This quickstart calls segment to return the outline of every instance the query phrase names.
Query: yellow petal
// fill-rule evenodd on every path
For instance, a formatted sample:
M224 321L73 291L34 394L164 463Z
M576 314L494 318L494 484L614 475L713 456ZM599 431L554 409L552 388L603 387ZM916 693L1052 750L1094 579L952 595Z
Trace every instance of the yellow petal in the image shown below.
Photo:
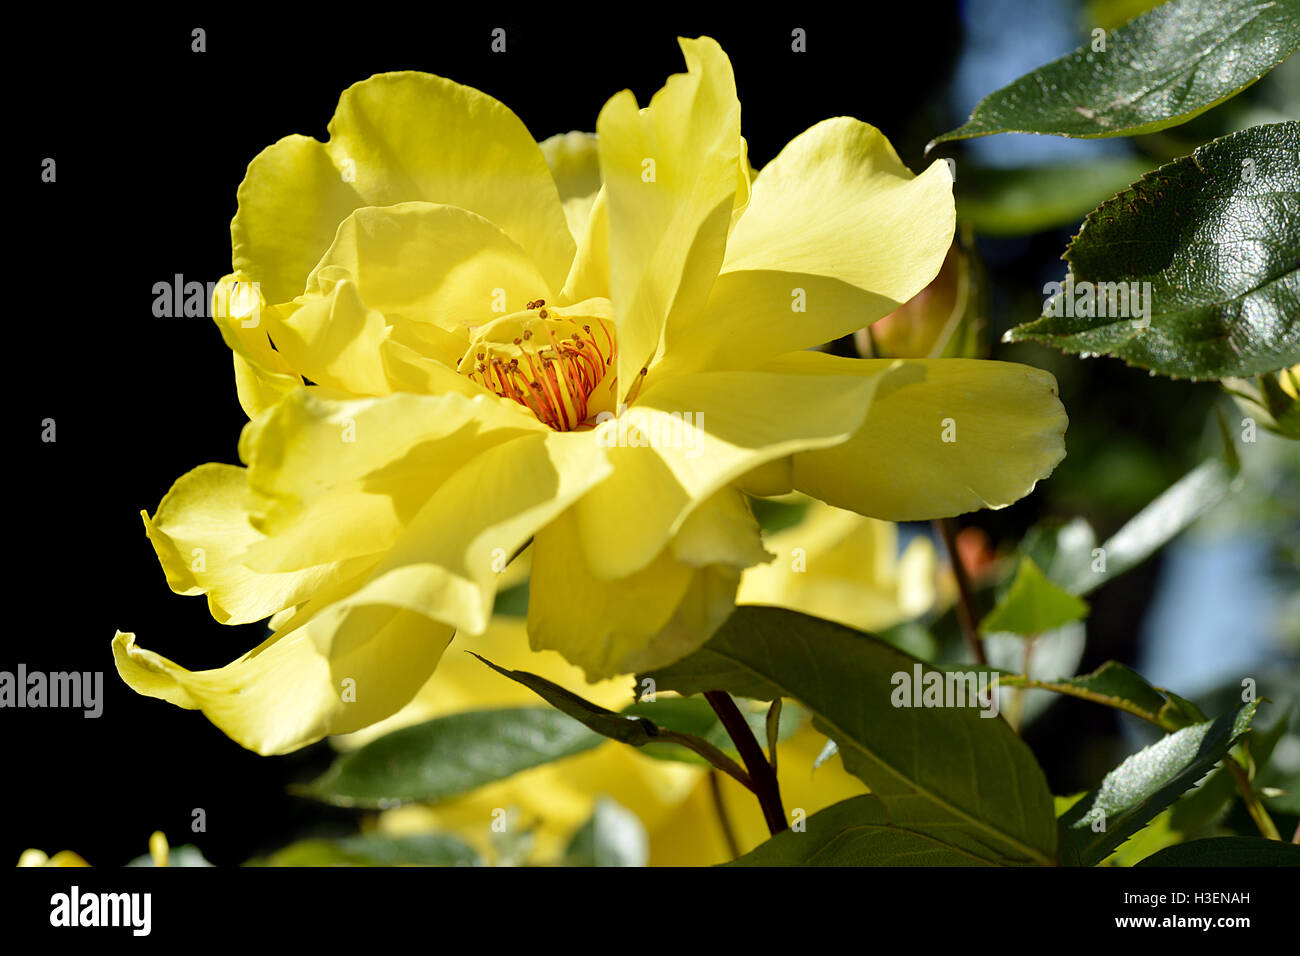
M457 394L433 395L396 394L369 399L325 400L299 388L271 411L245 427L240 454L248 462L249 506L254 526L266 536L249 545L243 561L258 570L285 570L387 551L435 489L479 452L522 435L546 430L515 404L484 393L471 399Z
M634 95L626 90L609 99L597 121L601 169L609 215L610 243L610 298L616 303L619 328L618 379L621 399L635 383L639 371L654 360L665 323L673 316L693 315L701 307L721 265L737 189L740 110L729 60L713 39L680 40L689 72L672 76L644 110L638 109Z
M536 535L528 620L529 635L534 649L557 649L571 662L581 667L590 681L665 665L690 653L706 642L731 612L741 567L768 557L760 545L757 525L746 511L741 519L738 493L726 488L689 517L673 545L663 549L647 566L617 581L599 578L583 556L577 519L573 511L561 516Z
M170 857L170 848L164 833L160 831L154 831L149 840L149 850L154 867L165 867L169 865Z
M89 863L73 851L61 851L50 857L39 849L28 849L22 853L16 867L90 867Z
M890 143L878 129L854 119L843 117L822 121L794 139L758 174L748 206L730 238L723 271L774 270L833 277L901 304L923 289L938 272L951 243L955 225L952 180L947 163L937 159L921 176L915 176L902 164Z
M935 601L936 558L933 543L921 537L910 543L904 560L899 558L897 526L811 500L802 521L767 537L764 544L777 555L773 562L748 569L743 576L736 603L778 605L867 631L882 630L926 612Z
M596 134L574 131L566 134L557 134L543 141L539 145L554 178L570 230L576 242L582 238L595 198L601 187L601 178Z
M282 355L273 348L268 333L267 304L258 286L250 280L229 274L218 281L214 290L211 312L225 343L232 349L238 399L246 414L252 418L273 405L288 392L302 384L301 378Z
M938 272L953 239L955 220L951 175L941 159L915 178L879 130L851 118L838 118L821 122L792 141L756 178L749 201L728 239L726 261L701 315L693 321L669 325L660 375L676 374L701 368L750 368L765 359L832 340L868 325L893 311L924 288Z
M554 182L540 148L519 119L507 107L477 90L428 74L401 72L376 75L345 90L329 125L330 139L325 145L305 136L289 136L255 157L238 193L239 208L232 226L235 270L261 282L269 302L284 302L304 292L307 275L330 244L340 223L356 208L419 201L459 206L492 221L516 242L537 265L550 286L560 287L575 251Z
M602 187L594 198L591 210L579 239L579 246L560 298L561 303L575 303L598 297L608 298L610 286L610 238L609 209L606 189Z
M733 229L748 207L752 194L752 184L756 174L749 161L747 141L742 135L740 145L740 153L738 158L737 181L737 187L734 199L730 228Z
M479 383L459 374L446 360L457 347L463 351L464 343L456 341L449 335L436 344L419 341L415 347L402 340L406 331L417 328L427 330L435 327L397 320L389 328L389 336L379 345L379 354L384 366L386 378L394 391L404 391L428 395L438 395L455 392L469 397L488 393ZM442 359L430 358L431 354L440 355ZM411 339L424 338L416 333Z
M765 368L816 370L847 383L862 376L873 377L888 369L864 422L849 441L835 447L795 454L792 478L797 489L836 506L892 521L922 520L1008 505L1028 494L1039 479L1046 478L1065 455L1064 437L1067 421L1052 374L1021 364L968 359L878 360L849 359L806 351L786 356Z
M659 379L701 370L751 369L774 357L827 342L862 327L898 307L893 299L863 290L837 278L773 270L750 270L720 274L700 317L666 333L664 356L650 373Z
M392 391L380 350L388 334L383 315L363 303L354 282L340 275L319 284L318 289L284 306L271 308L268 316L277 350L297 373L320 385L357 395L384 395Z
M463 208L423 202L408 202L382 208L366 207L357 210L341 223L336 237L308 279L307 291L324 294L342 272L353 280L364 304L390 318L399 317L434 330L411 329L429 343L446 342L446 350L433 355L451 365L468 344L468 328L485 324L505 314L523 311L528 300L553 297L550 284L521 248L495 224ZM453 333L450 340L438 333Z
M302 384L301 379L295 375L269 373L263 368L236 353L233 357L237 397L242 409L250 419L273 406L288 392Z
M276 303L290 300L304 291L306 277L330 242L339 224L354 208L365 204L354 183L346 182L322 143L308 136L290 135L261 151L249 165L237 194L238 209L231 225L234 269L250 280L258 281L267 300Z
M478 654L503 667L531 672L562 686L605 708L617 710L633 702L633 676L625 675L592 684L586 682L580 669L553 651L534 652L530 649L524 618L495 615L482 635L457 634L435 672L407 706L387 720L332 742L341 749L352 749L396 729L464 711L511 707L545 706L532 690L493 671L473 655Z
M582 494L610 473L601 450L586 434L546 432L531 434L488 448L463 465L433 492L396 543L347 603L364 602L375 589L389 602L418 611L470 634L480 634L487 627L499 578L511 556ZM534 575L542 559L534 545Z
M243 468L215 463L202 465L178 479L161 502L153 518L143 515L147 532L174 593L189 595L207 594L210 611L219 623L237 624L255 622L303 600L326 583L347 578L362 570L366 562L329 556L287 572L256 571L243 564L244 553L264 538L249 521L247 472Z
M578 504L577 515L587 564L600 580L626 577L645 566L679 530L693 508L726 485L768 462L787 457L796 451L839 444L857 431L869 406L875 379L868 375L852 382L797 370L792 375L781 372L712 372L676 377L650 387L623 416L604 422L595 429L596 440L605 444L615 475L594 489ZM634 447L638 439L647 442L647 447Z
M440 467L455 471L431 495L384 556L364 578L319 589L260 646L224 668L194 673L135 645L132 635L119 635L114 644L119 673L137 692L202 712L240 744L264 754L288 752L328 734L349 733L390 716L410 701L432 672L456 626L474 634L485 629L499 575L508 556L606 472L599 448L586 436L542 431L496 445L465 460L456 454ZM382 450L358 451L356 461L334 452L336 479L355 481L389 459L392 449L386 441ZM285 480L284 488L306 493L326 472L277 467L255 455L250 470ZM410 401L431 396L399 396L343 403L361 415L379 405L379 418ZM294 396L256 423L256 447L282 451L282 443L266 437L282 407L294 408ZM436 414L431 421L412 420L409 426L454 433L467 419L440 423ZM320 544L340 527L336 521L316 524L307 544ZM287 428L289 436L308 445L321 439L308 428ZM469 403L457 396L443 396L444 406ZM425 465L440 461L436 451L426 454Z
M228 666L193 672L135 644L134 634L118 632L112 645L119 676L138 693L202 712L216 726L241 745L264 755L290 752L329 734L349 733L391 715L409 701L432 672L451 637L452 628L396 606L375 603L332 607L301 624L289 625Z

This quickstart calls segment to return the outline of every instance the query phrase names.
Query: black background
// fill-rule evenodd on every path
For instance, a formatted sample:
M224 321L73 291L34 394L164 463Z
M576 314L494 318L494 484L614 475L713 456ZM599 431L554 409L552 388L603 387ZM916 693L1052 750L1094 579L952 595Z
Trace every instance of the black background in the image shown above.
M29 78L10 98L22 135L7 148L19 194L9 223L8 366L18 372L8 503L9 623L0 669L104 670L105 714L95 721L61 710L0 710L6 806L0 814L0 865L29 847L76 850L95 865L114 866L144 852L150 831L164 829L174 844L196 841L211 861L230 865L347 816L286 795L285 784L322 770L330 755L324 744L278 759L241 750L199 715L133 693L116 676L109 647L115 628L137 633L141 644L193 669L223 665L262 639L261 626L227 628L213 622L202 599L171 595L139 518L140 509L152 511L175 478L206 460L237 463L236 443L244 418L236 400L230 356L209 319L153 317L153 284L182 273L186 280L212 281L230 271L229 224L245 166L260 149L293 132L323 138L340 91L377 71L416 69L439 73L507 102L538 139L572 129L591 129L606 98L629 87L643 105L669 74L684 69L675 36L713 35L732 58L752 162L763 166L792 137L828 115L854 115L882 128L913 170L923 168L923 142L959 121L942 97L963 38L954 4L869 4L860 18L772 14L733 5L723 16L672 16L643 5L606 5L597 19L565 4L531 8L531 13L452 18L431 6L422 14L348 5L331 12L302 7L295 23L264 21L257 8L239 18L124 13L74 24L56 13L9 36L10 54L30 64ZM1203 419L1184 385L1172 389L1113 363L1091 363L1089 387L1129 414L1130 427L1155 443L1176 441L1167 411L1178 407L1197 428ZM1105 633L1083 664L1124 653L1135 627L1131 609L1150 585L1149 568L1101 591L1095 608ZM1024 243L997 264L1004 274L1057 268L1068 231ZM1018 533L1043 509L1037 495L1012 510L978 518L999 538ZM1103 710L1062 706L1043 731L1073 719L1075 732L1113 720ZM1080 785L1065 768L1074 754L1038 749L1055 789ZM1124 396L1140 379L1167 399L1136 413ZM808 53L791 53L790 30L808 31ZM189 833L193 809L206 810L207 833ZM507 30L507 53L489 50L494 27ZM40 442L40 422L56 419L57 443ZM41 161L57 160L57 183L40 182ZM194 27L206 29L206 53L190 51Z

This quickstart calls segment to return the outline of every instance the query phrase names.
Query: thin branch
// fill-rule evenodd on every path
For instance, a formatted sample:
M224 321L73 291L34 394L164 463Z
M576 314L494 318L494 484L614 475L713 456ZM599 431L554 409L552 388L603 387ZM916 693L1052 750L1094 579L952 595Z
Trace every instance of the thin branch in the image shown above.
M945 543L959 595L957 614L964 635L978 666L988 666L978 631L976 609L971 585L957 548L956 539L957 534L955 521L951 518L935 519L933 523Z
M1263 836L1268 839L1281 841L1281 836L1275 824L1262 804L1246 771L1231 755L1227 755L1220 761L1233 776L1248 812Z
M703 758L713 767L726 773L751 792L757 793L754 783L750 774L722 751L706 740L691 734L673 731L660 727L654 739L676 743L691 750Z
M741 853L725 804L721 788L720 777L716 769L711 768L708 774L709 785L720 828L732 859L738 858Z
M713 708L730 737L735 744L753 783L752 789L758 799L770 832L773 836L788 829L775 772L763 753L762 749L733 699L725 691L706 691L704 696Z

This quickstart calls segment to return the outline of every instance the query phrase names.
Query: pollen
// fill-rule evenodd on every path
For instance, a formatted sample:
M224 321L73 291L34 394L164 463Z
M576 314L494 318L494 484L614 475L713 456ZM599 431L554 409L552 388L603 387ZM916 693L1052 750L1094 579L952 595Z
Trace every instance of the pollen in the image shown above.
M586 424L597 401L596 391L604 384L612 393L615 378L610 369L616 350L613 334L604 322L584 316L582 322L547 312L542 299L528 302L528 311L535 314L520 313L482 328L468 353L474 361L460 366L471 369L466 376L496 394L528 409L540 422L557 431L572 431Z

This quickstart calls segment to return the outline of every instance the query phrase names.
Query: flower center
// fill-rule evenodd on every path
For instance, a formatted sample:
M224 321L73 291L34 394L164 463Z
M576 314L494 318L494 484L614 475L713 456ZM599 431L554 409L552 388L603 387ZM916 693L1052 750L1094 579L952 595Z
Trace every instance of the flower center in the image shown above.
M616 378L616 346L611 327L605 320L589 315L573 316L546 309L544 300L529 301L525 312L499 318L477 330L469 349L458 363L458 371L484 387L529 409L539 421L558 431L574 431L611 402ZM607 381L607 388L597 395L598 386Z

